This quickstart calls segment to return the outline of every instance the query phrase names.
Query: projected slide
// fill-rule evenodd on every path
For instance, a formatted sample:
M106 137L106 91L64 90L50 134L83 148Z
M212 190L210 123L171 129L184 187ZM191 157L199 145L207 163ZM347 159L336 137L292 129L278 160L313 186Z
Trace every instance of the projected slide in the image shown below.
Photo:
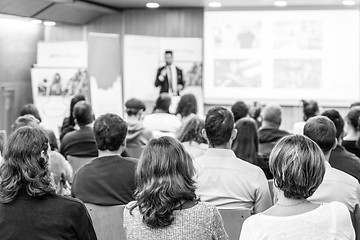
M204 94L207 102L230 103L238 99L248 100L275 101L286 104L298 103L299 99L315 99L329 105L345 105L360 98L359 71L359 12L355 10L327 10L321 11L308 11L211 11L205 12L204 51Z

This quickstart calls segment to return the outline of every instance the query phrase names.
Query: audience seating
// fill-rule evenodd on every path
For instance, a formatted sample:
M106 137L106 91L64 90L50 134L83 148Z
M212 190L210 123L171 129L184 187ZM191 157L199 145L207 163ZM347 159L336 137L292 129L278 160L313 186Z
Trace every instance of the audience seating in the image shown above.
M73 177L77 171L83 166L91 161L94 158L87 158L71 156L67 156L67 159L71 166L72 166L73 172ZM72 178L71 181L72 183Z
M268 180L268 184L272 200L273 204L274 202L274 181L275 180L272 179Z
M229 240L239 240L240 235L242 226L244 222L251 214L250 215L250 210L242 208L238 208L236 209L219 209L219 211L223 219L224 224L225 228L226 231L229 236Z
M126 240L126 236L125 231L123 227L123 212L126 205L110 206L102 206L86 203L84 203L92 219L94 228L97 236L98 240Z

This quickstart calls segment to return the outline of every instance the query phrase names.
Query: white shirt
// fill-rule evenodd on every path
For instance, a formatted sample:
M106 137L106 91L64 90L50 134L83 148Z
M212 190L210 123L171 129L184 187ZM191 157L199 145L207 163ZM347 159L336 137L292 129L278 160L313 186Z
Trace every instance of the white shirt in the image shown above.
M236 157L236 156L232 150L224 149L218 149L210 148L205 154L194 161L195 168L197 169L197 189L196 194L200 197L201 201L209 202L221 209L228 208L246 208L255 213L262 212L272 206L271 198L266 177L260 168Z
M148 115L144 118L143 123L143 127L147 130L152 131L154 137L166 136L170 136L174 137L176 133L181 126L181 121L174 115L166 113L155 113Z
M349 212L344 204L337 202L333 202L331 203L323 204L311 211L293 216L272 216L261 214L253 215L244 222L241 232L240 240L355 240L355 234Z
M315 192L308 200L317 203L327 203L331 202L336 201L340 202L346 205L350 211L353 211L356 204L358 204L360 199L360 186L357 180L353 177L341 171L331 167L329 163L325 162L326 169L323 181L319 187Z
M208 145L203 143L200 144L194 141L190 142L192 143L188 142L182 142L182 144L187 152L189 153L191 157L195 159L196 158L201 156L205 154L208 149Z

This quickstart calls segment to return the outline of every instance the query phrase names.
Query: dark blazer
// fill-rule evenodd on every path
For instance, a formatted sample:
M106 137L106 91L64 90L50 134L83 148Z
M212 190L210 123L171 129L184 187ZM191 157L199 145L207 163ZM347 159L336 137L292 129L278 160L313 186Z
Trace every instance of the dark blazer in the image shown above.
M133 195L136 187L134 178L137 160L114 155L115 156L105 156L96 158L78 170L74 177L71 192L72 190L72 196L81 200L86 203L90 203L98 205L108 206L115 205L124 205L135 199Z
M93 130L91 127L86 126L81 128L77 131L72 131L66 134L61 141L60 149L60 153L65 157L69 155L79 157L98 157L98 151Z
M160 94L163 93L168 93L169 91L169 81L167 76L165 76L163 81L160 81L159 76L161 75L161 71L167 66L163 66L158 69L155 82L155 87L159 87L160 85ZM182 70L177 67L176 66L177 78L177 84L180 85L184 86L185 83L184 83ZM178 93L179 95L179 90Z

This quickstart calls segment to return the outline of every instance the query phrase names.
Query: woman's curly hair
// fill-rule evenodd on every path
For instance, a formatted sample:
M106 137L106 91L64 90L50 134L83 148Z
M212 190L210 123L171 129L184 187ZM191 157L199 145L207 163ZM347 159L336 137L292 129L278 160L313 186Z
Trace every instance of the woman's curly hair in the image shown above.
M195 116L190 116L188 120L184 122L182 126L179 131L177 138L180 142L190 142L194 141L200 144L203 143L207 143L202 134L202 131L205 127L205 121L199 118L198 116L194 115Z
M49 141L46 133L42 130L38 128L26 127L21 127L14 132L9 138L4 155L4 162L0 169L0 199L2 203L10 203L16 198L20 189L25 189L30 196L41 196L47 193L53 193L55 189L52 183L49 168L47 151L49 147Z
M195 170L193 165L193 161L189 154L186 152L180 142L173 138L169 137L163 137L151 140L143 152L139 160L135 177L137 186L135 194L137 202L131 208L130 213L137 207L142 215L144 223L151 228L162 228L170 225L174 220L173 211L179 207L185 201L192 201L197 200L195 192L195 182L193 178L195 174Z

